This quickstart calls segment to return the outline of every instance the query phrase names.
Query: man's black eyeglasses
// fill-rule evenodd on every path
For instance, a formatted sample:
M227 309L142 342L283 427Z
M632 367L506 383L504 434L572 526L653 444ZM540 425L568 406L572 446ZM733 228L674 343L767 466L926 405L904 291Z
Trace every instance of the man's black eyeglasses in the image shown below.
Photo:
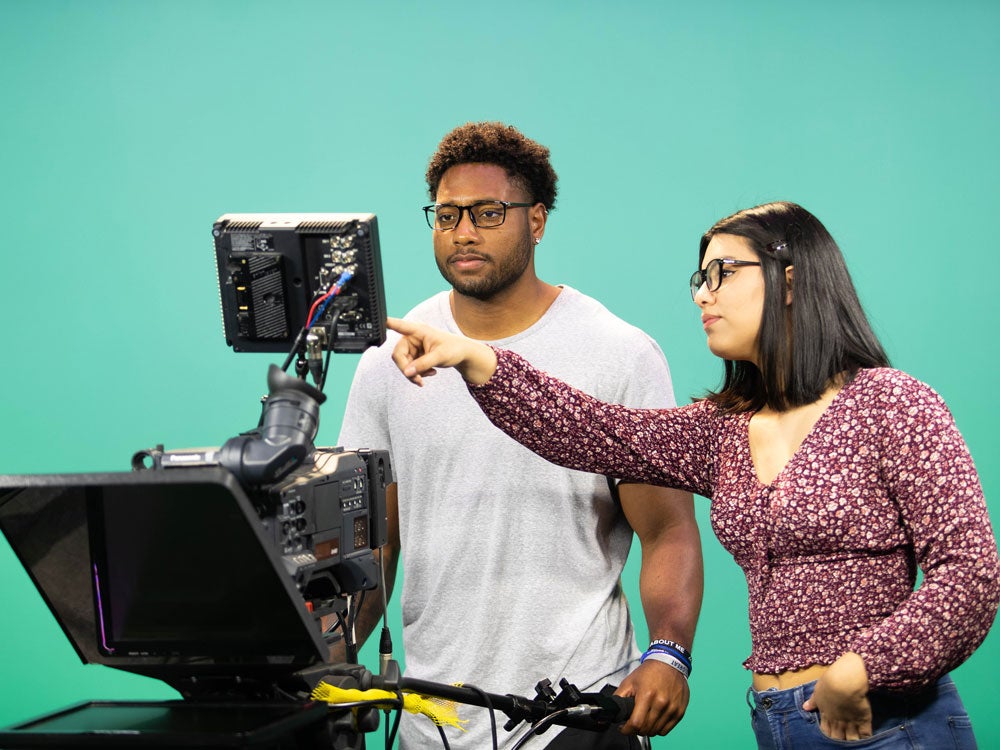
M462 206L449 204L433 204L423 207L428 227L438 231L446 231L454 229L461 222L462 211L467 211L473 225L479 228L491 228L503 225L507 209L512 208L532 207L535 203L519 203L503 201L482 201L469 205Z
M762 266L759 262L722 258L711 260L704 268L693 273L689 281L692 298L693 300L702 285L706 285L708 292L715 292L720 288L723 278L729 274L725 272L724 266Z

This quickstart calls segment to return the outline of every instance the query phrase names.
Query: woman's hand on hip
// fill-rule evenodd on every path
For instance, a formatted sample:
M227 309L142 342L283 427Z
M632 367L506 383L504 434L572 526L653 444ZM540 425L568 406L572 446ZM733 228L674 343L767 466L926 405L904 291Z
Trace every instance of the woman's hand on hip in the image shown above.
M857 740L872 736L872 715L868 692L868 677L862 656L852 652L847 652L830 666L818 681L812 696L804 703L803 709L807 711L819 711L820 731L831 739L844 740Z

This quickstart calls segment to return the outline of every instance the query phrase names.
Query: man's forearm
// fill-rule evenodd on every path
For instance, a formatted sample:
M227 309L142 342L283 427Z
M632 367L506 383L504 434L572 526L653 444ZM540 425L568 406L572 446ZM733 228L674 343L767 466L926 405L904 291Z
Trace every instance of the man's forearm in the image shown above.
M663 530L654 541L644 543L642 547L642 561L639 584L643 609L651 639L666 639L674 641L691 651L703 595L703 571L701 547L696 525L688 525L681 523Z
M643 609L651 638L673 640L690 651L701 606L703 591L703 564L700 537L694 511L694 502L691 494L677 490L640 484L622 483L619 487L619 494L624 512L640 540L642 557L639 585Z

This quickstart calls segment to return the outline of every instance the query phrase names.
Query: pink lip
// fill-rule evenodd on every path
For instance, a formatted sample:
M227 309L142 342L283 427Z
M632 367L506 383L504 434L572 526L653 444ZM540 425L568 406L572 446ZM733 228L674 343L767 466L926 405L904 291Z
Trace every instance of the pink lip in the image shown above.
M711 325L721 318L716 316L706 315L702 315L701 318L703 326L703 329L707 331Z
M486 258L478 255L470 254L460 254L452 256L448 262L460 270L471 270L479 268L487 262Z

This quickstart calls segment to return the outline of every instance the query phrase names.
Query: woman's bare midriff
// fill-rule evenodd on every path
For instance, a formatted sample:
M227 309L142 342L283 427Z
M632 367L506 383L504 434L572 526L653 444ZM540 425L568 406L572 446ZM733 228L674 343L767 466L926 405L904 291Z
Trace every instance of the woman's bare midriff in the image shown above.
M752 680L753 689L758 692L774 688L781 690L792 688L819 679L828 668L828 665L811 665L800 670L788 671L778 674L766 674L754 673Z

